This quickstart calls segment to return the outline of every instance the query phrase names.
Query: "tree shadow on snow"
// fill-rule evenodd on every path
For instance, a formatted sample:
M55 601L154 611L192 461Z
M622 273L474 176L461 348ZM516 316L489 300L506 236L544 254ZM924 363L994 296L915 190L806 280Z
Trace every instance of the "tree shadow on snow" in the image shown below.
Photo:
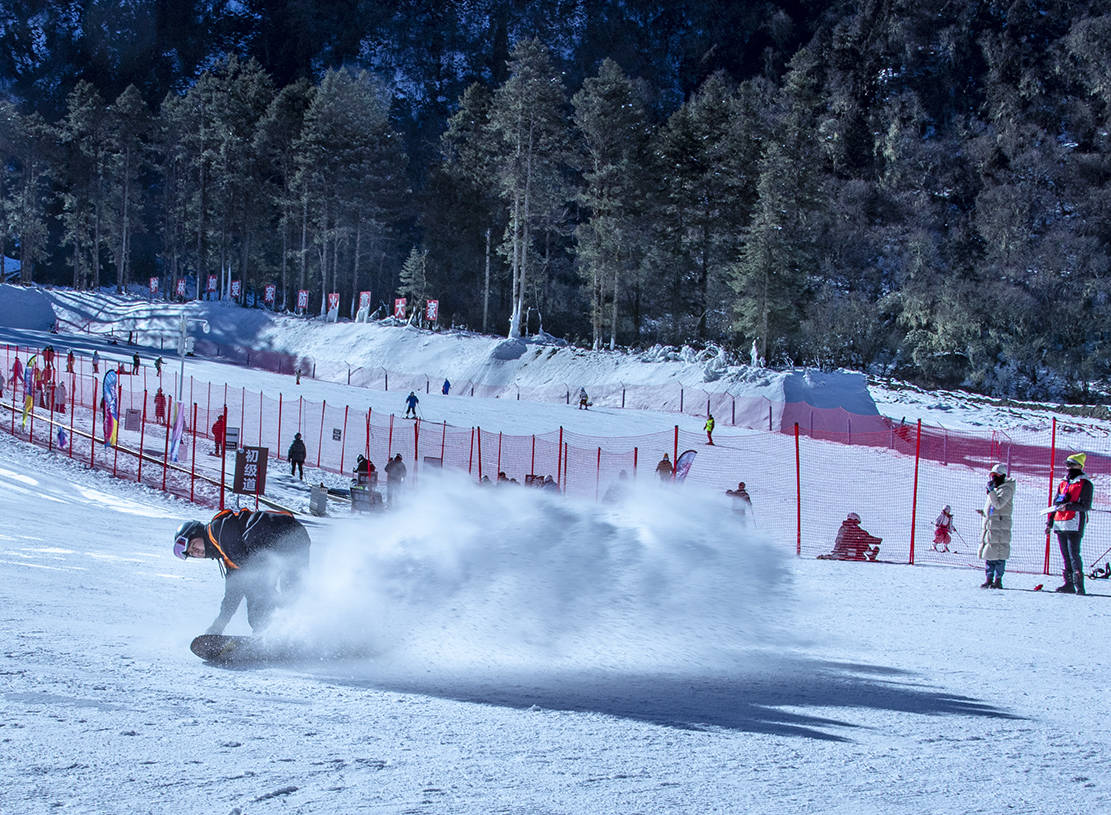
M835 718L828 709L861 709L933 716L954 715L1015 719L1022 718L973 698L935 690L913 681L906 671L879 666L823 661L801 658L777 658L732 674L711 673L661 674L584 671L517 672L413 676L379 676L374 679L357 680L329 677L329 682L515 708L597 713L682 729L706 730L715 728L834 741L851 740L833 730L859 727L849 714ZM804 712L806 708L823 709L821 715Z

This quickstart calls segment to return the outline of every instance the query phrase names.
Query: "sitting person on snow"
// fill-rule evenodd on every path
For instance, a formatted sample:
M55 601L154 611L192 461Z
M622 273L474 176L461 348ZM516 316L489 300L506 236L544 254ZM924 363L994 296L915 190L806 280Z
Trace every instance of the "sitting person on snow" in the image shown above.
M852 560L859 561L876 559L882 539L871 535L862 528L860 516L854 512L850 512L839 528L832 553L819 556L820 559Z

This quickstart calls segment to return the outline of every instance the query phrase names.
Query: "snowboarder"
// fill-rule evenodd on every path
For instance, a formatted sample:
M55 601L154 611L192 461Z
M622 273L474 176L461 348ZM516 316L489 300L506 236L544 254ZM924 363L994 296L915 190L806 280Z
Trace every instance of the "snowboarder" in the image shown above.
M407 470L402 460L402 455L398 452L385 466L385 470L387 478L387 500L391 507L394 506L400 492L401 486L406 476Z
M442 394L446 396L449 395L451 384L449 380L446 377L442 386Z
M578 395L578 408L584 410L588 409L591 403L584 387L581 387Z
M207 524L194 520L183 523L175 533L174 554L180 558L218 559L225 578L225 590L219 613L206 633L221 634L242 601L246 598L248 623L256 633L263 629L276 607L292 599L308 567L311 540L305 527L290 513L241 509L237 511L222 510Z
M161 387L159 387L154 397L154 402L156 423L161 424L165 424L166 414L166 397Z
M303 465L307 456L307 449L300 433L295 433L294 439L287 451L287 459L291 465L291 476L299 473L300 480L303 480Z
M983 509L978 511L982 518L981 542L978 551L978 557L985 560L985 582L979 587L1001 589L1001 581L1010 552L1013 506L1016 482L1008 477L1005 465L997 463L991 470L986 490L986 497Z
M353 471L358 485L369 485L372 489L377 487L378 475L376 468L371 461L360 453L357 458L357 462Z
M738 483L736 490L727 490L726 494L732 497L733 511L739 516L741 520L747 522L751 519L752 503L751 498L746 489L746 485L743 481Z
M226 407L225 411L220 414L214 423L211 428L215 445L215 456L223 456L226 452L224 443L226 426Z
M99 373L99 353L95 349L92 358L92 370L94 374Z
M854 512L850 512L842 523L836 536L833 551L827 555L819 555L818 559L849 560L857 561L876 560L882 539L871 535L862 528L860 516Z
M419 398L416 396L414 391L411 391L405 401L407 406L406 412L404 415L405 418L417 418L416 407L419 402Z
M664 482L671 481L673 474L673 467L671 462L667 453L665 453L655 469L656 474L660 481Z
M74 353L71 349L67 354L66 365L66 373L74 373L75 357Z
M140 369L140 357L137 352L133 354L132 362L133 360L133 366L132 373L137 374Z
M1066 593L1086 594L1080 548L1092 502L1093 486L1083 471L1086 460L1086 453L1075 453L1066 459L1067 475L1059 484L1053 504L1056 509L1048 516L1046 529L1047 533L1051 530L1056 533L1063 561L1064 584L1055 591Z
M714 443L712 438L712 434L715 426L715 421L713 415L708 412L708 417L704 427L708 440L707 444L713 447Z
M933 543L933 550L941 552L948 552L951 541L951 533L956 532L950 505L945 505L935 521L935 533Z

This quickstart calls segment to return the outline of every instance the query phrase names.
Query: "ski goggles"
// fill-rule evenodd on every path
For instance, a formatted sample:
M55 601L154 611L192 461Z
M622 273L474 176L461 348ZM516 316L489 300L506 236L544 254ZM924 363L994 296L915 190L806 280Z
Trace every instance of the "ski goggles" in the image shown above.
M188 551L189 539L185 536L180 536L175 539L173 550L175 556L181 559L187 559L188 555Z

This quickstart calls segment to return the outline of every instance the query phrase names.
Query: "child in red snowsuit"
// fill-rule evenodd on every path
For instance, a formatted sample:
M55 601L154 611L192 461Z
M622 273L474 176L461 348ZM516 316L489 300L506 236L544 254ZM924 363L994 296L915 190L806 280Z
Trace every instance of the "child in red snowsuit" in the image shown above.
M951 534L955 529L953 522L953 518L950 506L945 505L935 522L935 531L933 547L936 551L949 552L949 545L952 539Z

